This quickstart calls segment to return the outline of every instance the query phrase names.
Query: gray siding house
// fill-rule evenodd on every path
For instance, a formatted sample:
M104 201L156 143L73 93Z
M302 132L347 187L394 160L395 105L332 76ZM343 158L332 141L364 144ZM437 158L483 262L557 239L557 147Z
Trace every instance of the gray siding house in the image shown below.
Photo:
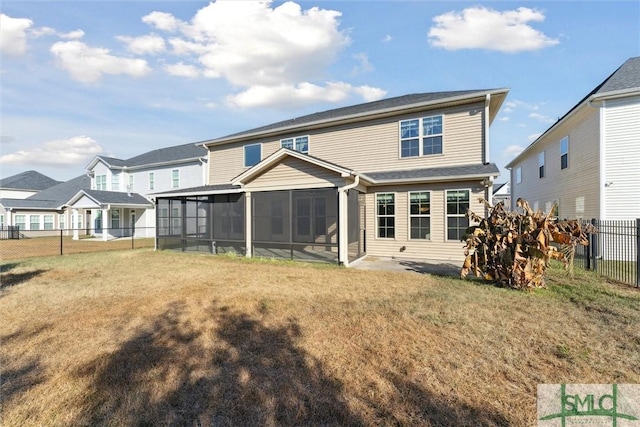
M461 239L468 225L465 215L469 208L480 214L485 211L478 198L491 199L493 179L500 173L489 157L490 127L508 92L507 88L413 94L312 114L202 142L209 156L207 185L156 194L157 248L219 253L233 252L251 256L330 261L346 265L366 255L440 259L458 261L463 259Z
M626 220L640 218L640 130L640 56L628 60L600 84L507 165L511 172L511 184L512 206L519 197L528 200L532 208L548 212L555 202L559 205L558 216L562 218L597 218L603 220Z

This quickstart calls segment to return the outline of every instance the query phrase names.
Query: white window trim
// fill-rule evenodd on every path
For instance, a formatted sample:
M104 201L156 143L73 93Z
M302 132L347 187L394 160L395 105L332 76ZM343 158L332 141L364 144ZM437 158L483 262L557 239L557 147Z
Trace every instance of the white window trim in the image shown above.
M546 177L546 158L545 151L541 151L538 155L538 179L542 179ZM542 176L540 176L540 173L542 167Z
M116 192L120 191L120 174L112 174L111 177L111 191L116 191Z
M122 210L119 208L112 208L109 217L109 221L110 227L111 229L118 228L123 228L122 225ZM114 228L113 223L113 216L114 212L118 212L119 214L118 220L119 224L119 226Z
M471 188L450 188L444 190L444 238L445 242L460 242L456 239L452 240L448 238L448 221L449 215L447 211L447 193L450 191L468 191L469 195L469 207L471 210L471 205L473 194ZM450 215L453 217L465 217L466 213L460 214Z
M252 144L247 144L243 146L243 165L245 168L249 168L254 166L256 165L247 165L246 162L247 158L246 157L246 151L247 147L255 146L259 146L260 150L260 160L256 164L260 163L261 160L262 162L262 143L254 143Z
M172 169L171 174L171 188L180 188L180 169ZM173 184L175 180L174 176L174 172L177 172L177 186Z
M150 190L154 190L155 188L155 173L153 172L149 172L148 175L148 189Z
M419 241L432 241L432 229L431 225L432 223L431 219L432 195L432 190L417 190L415 191L407 191L407 216L408 220L407 227L407 234L408 240ZM411 217L421 218L428 217L430 226L430 234L428 239L422 239L420 238L416 239L411 237ZM430 210L429 214L425 214L411 215L411 193L427 193L429 196L429 206Z
M520 166L518 166L515 171L515 178L516 184L521 184L522 182L522 167Z
M32 224L36 224L30 219L33 217L37 217L38 219L38 223L37 221L38 227L36 230L33 231L39 231L43 229L42 226L42 215L38 214L31 214L27 217L29 217L29 230L33 230L31 227Z
M285 138L280 139L280 148L283 148L282 143L287 140L293 140L293 150L305 154L309 154L311 150L311 139L310 135L299 135L291 137ZM306 137L307 139L307 150L306 152L298 150L296 147L296 140L299 138L304 138Z
M403 119L398 121L398 159L413 159L423 157L428 157L443 156L445 153L445 140L444 136L445 130L445 114L433 114L435 115L425 116L414 118ZM415 120L419 120L419 134L418 139L419 147L419 152L418 156L402 157L402 128L401 126L402 122L407 121ZM434 154L423 154L423 138L430 136L437 136L442 135L442 153ZM442 117L442 133L434 135L423 135L423 120L433 117Z
M396 192L388 191L374 193L375 219L375 226L374 237L379 240L386 241L393 241L397 239L397 232L398 228L397 225L397 221L394 221L394 238L386 237L379 237L379 221L378 206L377 202L379 194L393 194L394 206L394 213L393 218L396 219L397 215L398 200Z

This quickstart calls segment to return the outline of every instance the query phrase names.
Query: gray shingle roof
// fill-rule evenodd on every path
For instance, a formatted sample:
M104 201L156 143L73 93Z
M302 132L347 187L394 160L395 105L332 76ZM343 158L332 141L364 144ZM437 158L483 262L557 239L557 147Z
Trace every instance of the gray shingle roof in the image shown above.
M32 190L37 191L46 189L60 183L60 181L55 180L34 170L29 170L0 180L0 188L23 190Z
M375 183L382 182L404 181L415 180L445 180L449 178L457 178L485 176L498 175L499 171L498 167L492 163L487 164L476 164L448 167L426 168L406 170L371 172L365 173L365 177L371 178Z
M105 191L97 190L89 190L85 189L83 192L101 204L135 205L151 205L151 202L139 194L135 193L130 194L122 192Z
M472 90L439 92L412 94L401 96L350 106L315 113L279 122L229 135L219 138L207 141L204 143L212 143L221 140L259 133L271 131L323 121L332 120L336 120L345 117L370 113L412 105L438 101L443 101L449 98L465 96L477 93L479 95L495 89L489 89L487 90Z
M630 89L640 89L640 57L635 57L629 59L621 66L594 91L594 93L599 94Z
M124 163L125 166L129 167L160 163L203 157L207 156L208 150L194 143L190 143L177 146L170 147L153 150L143 154L127 159Z
M10 207L15 208L40 209L46 210L49 209L58 209L72 198L76 194L81 190L86 189L90 189L91 185L91 181L89 177L84 175L75 178L46 189L26 199L21 200L13 199L2 199L0 202L6 208Z

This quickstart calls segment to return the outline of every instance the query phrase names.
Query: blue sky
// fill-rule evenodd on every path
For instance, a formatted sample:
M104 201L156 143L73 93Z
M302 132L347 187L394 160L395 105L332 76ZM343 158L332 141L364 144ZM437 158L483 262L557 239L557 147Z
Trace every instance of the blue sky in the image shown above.
M91 159L98 154L126 159L153 149L219 137L281 120L338 107L412 93L508 87L511 91L491 129L491 158L502 170L501 182L508 179L504 165L630 57L640 56L640 1L499 1L475 3L458 1L300 1L296 2L88 1L2 1L0 28L0 81L1 97L0 176L6 177L32 168L62 181L80 175Z

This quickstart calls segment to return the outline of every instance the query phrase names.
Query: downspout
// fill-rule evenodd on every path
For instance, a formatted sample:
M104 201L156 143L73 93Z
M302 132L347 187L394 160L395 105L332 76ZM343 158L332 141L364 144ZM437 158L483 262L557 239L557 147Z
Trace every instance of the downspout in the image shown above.
M343 186L338 189L339 201L339 262L346 267L349 264L348 255L348 191L358 186L359 184L360 176L351 170L350 174L355 178L353 183Z
M489 119L490 111L489 105L490 107L491 95L486 93L485 103L484 120L484 151L483 155L484 155L483 163L487 165L490 161L489 136L489 131L490 123Z

